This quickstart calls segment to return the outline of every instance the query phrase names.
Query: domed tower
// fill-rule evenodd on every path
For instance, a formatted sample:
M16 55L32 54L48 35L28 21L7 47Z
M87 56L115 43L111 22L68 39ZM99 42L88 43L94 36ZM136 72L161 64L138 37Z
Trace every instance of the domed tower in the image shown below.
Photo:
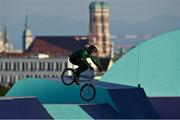
M24 51L29 48L29 47L31 44L33 40L32 33L30 29L29 28L28 15L26 15L26 19L25 28L23 35L23 51Z
M90 31L90 35L92 36L90 42L90 44L93 44L97 46L98 50L97 56L100 57L102 54L103 56L102 39L102 29L101 14L101 4L97 2L92 2L90 5L89 10L90 8L90 27L89 25Z
M103 2L99 3L100 2L92 2L89 7L90 11L90 27L89 25L90 31L90 39L89 44L93 44L97 46L98 50L97 56L100 57L106 57L110 55L110 44L109 35L110 37L109 28L109 21L108 19L109 15L109 11L107 3Z
M101 2L101 6L102 10L101 13L102 13L101 17L102 21L102 26L103 40L103 52L105 56L110 56L111 52L111 46L110 39L109 24L109 8L106 2Z

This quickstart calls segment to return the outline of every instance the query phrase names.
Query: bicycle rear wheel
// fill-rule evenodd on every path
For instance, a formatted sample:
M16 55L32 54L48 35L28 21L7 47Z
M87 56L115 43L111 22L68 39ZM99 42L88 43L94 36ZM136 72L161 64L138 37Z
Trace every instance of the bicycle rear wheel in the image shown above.
M75 82L76 76L75 71L74 70L70 68L66 68L63 72L61 76L62 81L65 85L69 85L73 84L74 80Z
M84 85L83 85L80 90L80 95L82 99L86 101L90 101L93 100L96 94L96 91L93 85L88 83Z

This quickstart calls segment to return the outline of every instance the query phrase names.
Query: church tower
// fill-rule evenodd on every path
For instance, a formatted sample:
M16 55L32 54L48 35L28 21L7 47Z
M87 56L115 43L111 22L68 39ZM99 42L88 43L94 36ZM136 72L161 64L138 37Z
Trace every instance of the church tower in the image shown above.
M3 35L1 31L1 27L0 30L0 51L1 53L4 49L4 48Z
M97 56L100 57L110 57L110 40L109 23L109 9L107 3L103 2L99 3L100 2L92 2L89 7L90 11L90 27L89 25L90 31L90 39L89 44L93 44L97 46L98 50Z
M3 32L2 34L0 30L0 52L7 52L13 49L13 46L9 40L7 32L7 29L5 25L4 28Z
M25 30L24 28L23 39L23 51L24 51L29 48L29 47L31 44L33 40L32 33L29 27L28 15L26 15Z

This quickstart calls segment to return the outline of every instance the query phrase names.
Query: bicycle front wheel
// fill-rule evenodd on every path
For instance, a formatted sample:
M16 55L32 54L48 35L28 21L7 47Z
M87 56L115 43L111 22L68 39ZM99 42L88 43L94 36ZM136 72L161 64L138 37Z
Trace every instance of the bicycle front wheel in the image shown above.
M76 75L74 70L70 68L66 68L63 72L61 76L62 81L65 85L69 85L73 84L74 80L75 82Z
M93 85L88 83L86 84L81 87L80 94L81 98L86 101L90 101L93 100L96 94L96 91Z

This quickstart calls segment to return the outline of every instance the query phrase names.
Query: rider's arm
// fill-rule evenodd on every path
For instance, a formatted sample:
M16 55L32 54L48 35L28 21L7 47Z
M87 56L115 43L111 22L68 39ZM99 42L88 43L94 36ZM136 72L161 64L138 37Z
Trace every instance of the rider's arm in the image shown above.
M86 59L86 54L88 53L84 50L82 53L82 59L84 63L88 66L90 66Z
M98 62L96 57L94 56L92 56L90 57L93 62L98 68L100 70L102 70L102 68Z

